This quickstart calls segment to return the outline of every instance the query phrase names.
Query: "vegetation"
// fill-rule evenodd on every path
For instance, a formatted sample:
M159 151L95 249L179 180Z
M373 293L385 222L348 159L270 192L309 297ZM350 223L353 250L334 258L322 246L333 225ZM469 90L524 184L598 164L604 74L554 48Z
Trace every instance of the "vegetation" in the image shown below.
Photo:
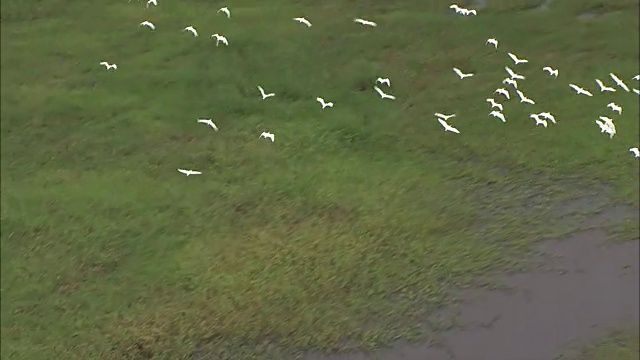
M468 286L489 270L518 267L530 241L572 230L551 211L565 200L607 185L603 195L639 207L638 162L627 150L639 144L638 97L626 92L588 97L575 95L567 85L572 82L596 92L595 77L609 82L607 73L614 71L631 85L639 67L637 0L598 1L568 0L551 6L552 11L529 10L538 3L524 0L495 0L476 17L452 16L446 5L414 0L378 3L358 1L247 1L231 6L232 18L219 15L211 1L167 1L146 10L143 2L31 1L16 0L2 3L1 24L1 182L2 359L181 359L197 350L237 359L312 348L332 350L354 346L374 346L401 336L415 336L416 319L448 301L449 286ZM505 103L506 124L488 116L486 100L505 76L508 50L531 60L517 69L528 78L519 85L538 104L529 108L512 100ZM613 140L601 133L594 122L612 99L625 108ZM390 77L396 101L381 101L371 88L377 76ZM554 113L559 123L544 130L528 118L531 109ZM459 114L452 122L462 134L445 133L432 115L435 111ZM379 28L366 28L351 22L358 15L379 22ZM229 38L229 47L216 47L209 35L218 32ZM460 82L451 71L453 65L477 75ZM572 20L593 8L603 15L590 21ZM195 121L211 116L219 127L217 133ZM185 177L175 170L180 167L201 170L204 175ZM335 102L335 108L321 112L316 96ZM259 99L257 84L278 95L265 101ZM540 70L548 64L561 70L557 80ZM117 62L118 71L108 72L97 64L101 61ZM314 23L310 29L290 19L305 15ZM200 31L198 39L179 30L190 24ZM257 138L264 129L275 133L275 143ZM500 39L498 52L484 43L488 36ZM156 23L156 32L137 26L144 19ZM638 233L637 222L625 231Z

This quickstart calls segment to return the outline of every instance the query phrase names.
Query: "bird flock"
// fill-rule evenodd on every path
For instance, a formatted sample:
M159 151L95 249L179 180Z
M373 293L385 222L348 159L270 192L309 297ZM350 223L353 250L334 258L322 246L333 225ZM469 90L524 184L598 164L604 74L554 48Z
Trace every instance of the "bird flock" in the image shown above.
M520 104L535 105L536 101L530 98L520 89L518 81L524 81L526 77L518 73L507 64L504 68L507 76L500 82L506 86L495 88L494 96L486 99L490 109L489 116L494 117L506 124L507 119L504 113L504 101L511 100L513 92L517 96ZM601 132L606 134L611 138L615 137L616 131L614 120L609 116L601 115L595 121ZM542 125L545 129L551 124L557 124L555 116L546 110L542 112L533 112L528 116L535 121L535 126ZM395 96L383 91L378 85L390 88L392 83L389 78L378 77L374 82L373 89L383 100L396 100ZM433 113L445 132L460 134L460 130L447 122L456 118L456 114ZM636 88L631 88L619 77L613 73L608 74L614 84L625 92L632 92L640 96L640 90ZM529 60L512 52L507 52L507 56L513 63L513 67L529 66ZM465 8L456 4L452 4L448 7L454 10L456 14L464 16L478 16L477 10ZM593 98L594 94L583 86L571 83L567 85L577 94ZM600 79L594 79L601 93L613 93L618 91L617 87L609 86ZM460 80L472 78L476 73L466 72L458 67L453 67L453 71ZM229 47L229 41L224 35L216 33L209 36L215 40L216 46L223 44ZM315 98L323 110L334 108L334 103L319 96ZM354 22L366 27L377 28L378 23L361 18L354 18ZM540 69L556 80L559 75L559 70L547 65ZM275 92L267 92L261 85L256 85L263 101L276 96ZM620 116L623 111L622 107L614 102L609 102L606 107L612 112ZM220 130L212 119L197 119L197 123L209 126L216 132ZM305 17L296 17L292 19L308 28L313 27L311 21ZM499 44L497 37L487 38L485 45L491 46L498 52ZM99 65L104 66L107 71L114 71L118 69L118 64L101 61ZM146 20L139 23L139 27L144 27L152 31L156 31L156 25L150 21ZM188 25L181 30L189 33L194 37L198 37L199 33L193 25ZM263 131L259 137L275 143L275 135L268 131ZM203 174L201 171L182 169L176 169L186 176ZM230 10L227 6L219 8L216 13L222 13L229 19L233 16ZM628 149L636 158L640 158L640 151L638 147ZM158 6L158 0L147 0L146 8ZM630 79L640 82L640 73ZM503 98L502 102L497 100Z

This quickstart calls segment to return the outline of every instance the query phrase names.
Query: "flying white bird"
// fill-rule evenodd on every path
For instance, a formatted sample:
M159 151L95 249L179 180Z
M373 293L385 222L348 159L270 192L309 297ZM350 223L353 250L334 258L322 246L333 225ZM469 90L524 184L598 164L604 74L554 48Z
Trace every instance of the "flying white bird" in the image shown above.
M355 21L353 22L359 23L366 26L376 27L377 25L375 22L366 20L365 19L357 18L353 20Z
M197 38L198 34L196 30L193 26L188 26L183 29L183 31L188 31L192 33L195 38L196 36Z
M496 50L498 46L498 40L494 38L490 38L486 41L486 45L487 44L493 45Z
M226 14L227 18L230 18L231 16L230 9L229 11L228 7L224 7L220 8L217 12L217 13L222 12L225 14Z
M495 94L500 94L505 96L508 100L510 99L510 95L508 91L504 88L499 88L494 91Z
M389 87L391 86L389 78L382 78L380 77L376 79L376 83L384 84Z
M574 84L569 84L569 85L578 95L583 94L591 97L593 94L586 90Z
M143 26L147 27L152 30L156 30L154 29L156 28L154 24L148 21L144 21L140 23L139 26Z
M544 67L543 66L542 70L548 72L550 76L555 76L557 79L558 75L558 69L554 69L548 66Z
M216 132L219 130L215 123L211 120L213 119L198 119L197 121L198 123L202 123L208 125L213 128Z
M334 102L325 102L325 100L321 97L317 97L316 100L322 105L322 109L326 109L324 108L328 107L332 108L334 104L332 103Z
M502 122L506 122L506 118L505 118L504 114L499 111L492 111L488 114L491 116L493 116L500 119Z
M635 158L640 158L640 149L637 147L632 147L634 148L630 148L629 151L633 153Z
M554 124L556 124L556 120L554 116L551 113L547 112L542 112L538 114L536 114L550 121Z
M456 13L462 13L462 10L466 10L467 9L462 8L455 4L451 4L449 8L454 9Z
M633 80L637 80L640 81L640 74L637 75L632 78Z
M630 90L624 82L613 73L611 73L609 74L616 84L622 88L627 92L631 91Z
M435 116L442 119L446 121L447 120L451 118L456 117L456 114L447 115L440 113L434 113Z
M507 84L511 85L516 89L518 89L518 86L517 81L511 78L505 78L502 82L503 84Z
M599 119L606 123L607 125L615 131L615 124L613 123L613 119L610 118L605 116L599 116Z
M520 102L522 103L535 104L535 102L531 99L528 98L524 95L522 91L518 90L516 90L517 93L520 98Z
M607 107L611 109L612 111L616 112L620 115L621 115L623 110L621 106L618 105L613 102L612 102L608 104L607 103Z
M299 18L294 18L292 19L300 23L304 24L308 27L311 27L312 25L306 18L302 17L297 17Z
M509 75L512 79L523 80L525 79L525 77L521 75L516 73L511 69L507 66L505 66L505 69Z
M389 95L383 92L379 87L375 86L374 85L374 90L380 95L382 99L389 99L394 100L396 99L395 96Z
M177 169L179 172L185 174L186 176L195 175L199 175L203 173L199 171L189 170L181 169Z
M597 79L595 80L599 87L601 92L615 92L616 90L615 88L611 87L607 87L601 80Z
M486 101L487 102L491 104L492 110L493 108L497 108L500 110L498 111L503 111L503 106L495 101L495 99L491 98L487 98Z
M257 86L257 87L261 94L263 100L268 98L271 97L275 96L275 93L269 93L267 94L261 86Z
M521 59L520 59L514 54L509 52L508 55L513 61L514 61L515 65L521 64L528 63L528 60L523 58Z
M445 130L446 133L448 131L453 132L459 134L460 134L459 130L452 126L448 124L445 120L438 118L438 120Z
M151 5L157 6L158 4L157 5L157 0L148 0L146 4L147 9Z
M459 69L455 67L454 66L453 71L461 78L459 79L463 79L467 77L471 77L475 75L472 73L468 73L466 74L464 73Z
M546 129L548 125L548 124L546 120L540 118L539 115L540 114L530 114L530 118L533 118L536 122L536 126L541 125L543 125Z
M218 46L220 42L221 42L227 46L229 45L228 41L226 37L219 34L215 34L211 35L211 38L215 38L216 40L216 46Z
M108 62L104 61L102 62L100 62L99 65L104 66L108 70L115 70L117 69L117 65L115 63L113 64L109 64Z
M596 125L597 123L601 130L601 133L608 133L611 139L616 133L615 126L614 127L612 121L604 121L596 120Z
M260 136L260 138L270 139L273 143L274 142L275 136L273 133L267 132L262 132Z

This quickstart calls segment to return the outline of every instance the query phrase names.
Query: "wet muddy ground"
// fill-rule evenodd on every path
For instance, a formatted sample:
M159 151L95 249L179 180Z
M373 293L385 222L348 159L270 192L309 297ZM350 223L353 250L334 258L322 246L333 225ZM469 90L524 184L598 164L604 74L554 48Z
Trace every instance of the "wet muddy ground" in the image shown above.
M500 276L499 281L510 290L468 290L459 292L456 320L462 327L432 336L429 342L413 344L399 342L391 348L371 354L355 353L329 355L325 354L308 354L303 360L521 360L548 360L557 359L560 351L569 344L587 343L606 334L610 328L638 326L639 312L639 260L640 252L638 240L616 243L609 242L607 232L596 227L602 223L630 216L637 221L638 210L616 205L601 212L583 224L591 229L577 232L567 238L541 243L539 249L544 258L543 266L527 273ZM438 315L446 320L454 316L445 309Z

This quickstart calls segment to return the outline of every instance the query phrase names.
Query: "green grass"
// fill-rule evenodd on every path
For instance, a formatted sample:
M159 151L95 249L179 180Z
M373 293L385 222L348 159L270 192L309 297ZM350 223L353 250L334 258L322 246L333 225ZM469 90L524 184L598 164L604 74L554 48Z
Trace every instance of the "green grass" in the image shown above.
M640 111L636 94L619 91L611 96L578 97L566 86L572 82L596 91L594 77L609 81L610 70L637 87L630 78L638 73L638 1L617 0L601 7L592 1L564 0L548 12L528 12L532 1L495 0L478 17L451 17L446 6L411 0L400 3L283 1L231 3L232 19L215 14L216 6L207 1L160 2L160 6L145 11L143 2L14 1L2 3L1 25L2 287L2 359L181 359L197 348L231 358L261 357L272 348L300 351L309 348L332 350L355 345L373 346L413 333L415 319L447 301L449 286L467 286L489 270L516 266L530 241L570 230L565 223L555 221L551 210L565 199L597 185L611 185L613 199L639 207L638 163L627 150L638 145ZM530 58L530 64L517 69L527 77L520 87L539 104L531 109L554 112L559 123L549 129L534 128L527 108L513 101L505 103L506 125L488 116L485 100L505 76L506 51ZM625 108L616 124L618 133L611 141L593 124L611 98ZM397 102L381 101L370 88L372 78L390 76ZM461 135L444 133L432 114L456 112ZM571 19L592 8L617 10L589 23ZM199 117L213 118L221 130L218 134L194 122ZM216 48L208 35L217 32L226 35L231 46ZM350 19L360 16L379 22L377 29L358 27ZM452 66L477 73L475 77L457 82ZM185 178L175 171L179 167L203 170L203 176ZM321 112L315 96L336 102L335 109ZM540 72L545 64L561 69L557 81ZM276 98L260 101L257 84L277 93ZM496 36L501 42L498 53L484 45L486 38ZM178 30L193 24L202 35L195 39ZM119 70L108 73L97 64L101 61L117 62ZM290 18L305 15L315 24L307 29ZM274 144L257 137L265 129L277 134ZM143 19L156 23L155 33L137 27ZM637 222L624 232L638 233Z
M618 360L636 360L640 359L640 334L636 328L634 331L616 331L611 333L594 343L582 349L577 351L573 354L563 354L563 356L558 358L560 360L609 360L613 359Z

